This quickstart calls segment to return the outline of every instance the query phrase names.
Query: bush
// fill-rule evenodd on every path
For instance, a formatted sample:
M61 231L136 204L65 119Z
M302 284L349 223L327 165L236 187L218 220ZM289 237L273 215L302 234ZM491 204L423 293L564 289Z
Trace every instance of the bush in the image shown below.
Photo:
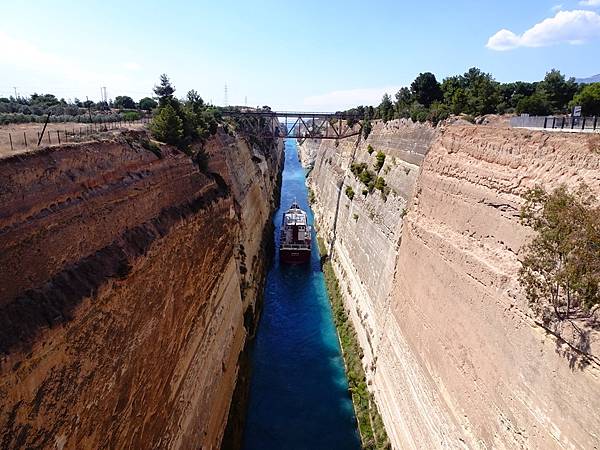
M376 182L375 180L374 188L382 192L383 193L386 186L386 183L383 177L377 177Z
M588 84L583 88L580 93L576 94L570 104L570 107L578 106L582 106L582 114L589 116L595 116L600 115L600 82Z
M445 105L441 103L437 103L432 104L429 111L427 118L428 121L432 122L433 125L437 125L439 122L444 120L450 117L450 109Z
M136 112L126 112L122 114L123 118L123 120L129 121L133 121L141 119L140 118L140 114Z
M372 125L369 119L364 122L363 129L363 133L364 139L367 139L370 134L372 130Z
M348 198L352 201L354 197L355 194L351 186L347 186L345 190L345 193Z
M364 170L359 174L358 178L361 182L372 190L371 186L370 185L374 179L374 175L368 170Z
M150 125L150 129L153 136L158 140L173 145L180 145L183 137L183 125L182 121L176 113L174 109L170 104L166 104L153 119Z
M365 163L352 163L350 167L352 173L357 177L367 168L367 164Z
M413 122L425 122L427 119L429 114L429 110L422 105L418 103L414 103L410 109L410 117Z
M370 143L367 147L367 151L370 156L374 151L374 149Z
M376 157L376 162L374 163L374 167L377 172L381 172L380 171L383 166L385 162L386 155L381 151L378 151Z
M525 97L520 100L517 105L516 110L519 115L525 113L538 116L542 116L550 114L552 110L550 103L544 95L539 93L535 93L529 97Z

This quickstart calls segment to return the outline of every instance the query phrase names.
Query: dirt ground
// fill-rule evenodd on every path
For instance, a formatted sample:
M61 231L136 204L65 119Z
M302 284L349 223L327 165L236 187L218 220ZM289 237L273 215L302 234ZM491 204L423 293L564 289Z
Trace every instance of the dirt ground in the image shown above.
M99 124L95 124L92 128L90 124L71 122L72 123L49 123L40 146L46 146L59 144L59 136L61 143L68 142L78 142L85 141L87 137L96 137L102 132L116 132L123 129L141 129L147 127L147 123L128 123L119 125L115 123ZM16 154L28 152L36 149L39 135L42 131L44 123L24 123L22 124L0 125L0 158ZM12 140L12 150L11 147L11 138ZM104 127L106 124L106 131Z

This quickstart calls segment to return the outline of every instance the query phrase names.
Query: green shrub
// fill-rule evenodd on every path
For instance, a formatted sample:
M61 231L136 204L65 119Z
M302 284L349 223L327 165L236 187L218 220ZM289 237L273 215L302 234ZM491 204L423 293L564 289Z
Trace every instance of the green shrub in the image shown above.
M352 163L350 167L352 173L357 177L367 168L367 164L365 163Z
M353 215L353 219L356 221L358 220L359 216L358 214L354 213Z
M359 174L358 179L365 185L369 187L369 186L373 181L375 177L373 173L368 170L364 170Z
M136 112L125 112L121 115L123 116L123 120L129 121L133 121L141 119L140 118L140 114Z
M160 141L173 145L180 145L183 137L183 125L182 121L177 114L174 109L170 104L166 104L153 119L150 125L150 130L155 138Z
M372 130L372 125L369 119L364 122L363 129L363 133L364 139L367 139L370 134Z
M367 148L367 151L370 156L374 151L374 149L370 143Z
M345 193L348 198L352 201L354 197L355 194L351 186L347 186L345 190Z
M374 188L382 192L383 193L386 186L386 183L383 177L377 177L377 178L374 184Z
M382 151L378 151L376 157L376 161L374 165L375 171L379 172L383 166L385 162L386 156Z

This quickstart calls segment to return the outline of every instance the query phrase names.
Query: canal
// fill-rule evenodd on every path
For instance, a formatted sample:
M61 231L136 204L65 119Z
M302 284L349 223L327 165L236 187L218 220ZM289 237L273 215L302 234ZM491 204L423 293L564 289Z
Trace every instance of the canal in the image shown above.
M252 370L249 401L243 443L244 450L297 449L359 449L360 445L353 407L348 391L346 375L322 272L320 265L314 230L311 263L303 266L288 266L280 264L277 253L267 277L263 310L252 351ZM295 199L309 215L309 222L313 224L313 214L309 207L304 169L298 161L296 140L287 139L285 143L285 164L282 181L281 206L274 216L276 248L279 240L279 231L283 213Z

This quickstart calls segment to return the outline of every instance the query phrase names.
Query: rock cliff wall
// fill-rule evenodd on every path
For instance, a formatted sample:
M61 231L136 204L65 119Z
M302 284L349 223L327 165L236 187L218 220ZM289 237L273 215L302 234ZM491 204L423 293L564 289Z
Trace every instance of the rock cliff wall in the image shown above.
M600 195L600 156L591 137L459 125L434 128L397 121L376 125L369 138L355 149L354 143L305 142L301 147L303 163L314 166L308 181L315 194L318 232L333 246L333 262L348 309L363 349L368 380L395 448L600 448L600 364L597 334L592 329L587 364L581 367L581 354L571 351L569 333L562 334L569 344L541 325L531 313L516 280L520 248L531 236L531 231L519 223L518 215L524 191L538 183L550 189L563 182L574 188L584 181ZM386 202L378 192L361 195L363 187L349 169L351 161L374 163L374 154L381 149L387 156L381 173L391 189ZM351 185L355 194L352 202L343 192ZM368 143L376 149L372 156L366 152Z
M49 148L0 161L0 448L219 448L238 371L238 358L253 322L256 299L262 288L271 214L276 198L283 147L250 148L244 141L221 132L207 144L209 167L203 172L185 154L167 146L151 152L142 145L146 138L136 132L109 141Z

